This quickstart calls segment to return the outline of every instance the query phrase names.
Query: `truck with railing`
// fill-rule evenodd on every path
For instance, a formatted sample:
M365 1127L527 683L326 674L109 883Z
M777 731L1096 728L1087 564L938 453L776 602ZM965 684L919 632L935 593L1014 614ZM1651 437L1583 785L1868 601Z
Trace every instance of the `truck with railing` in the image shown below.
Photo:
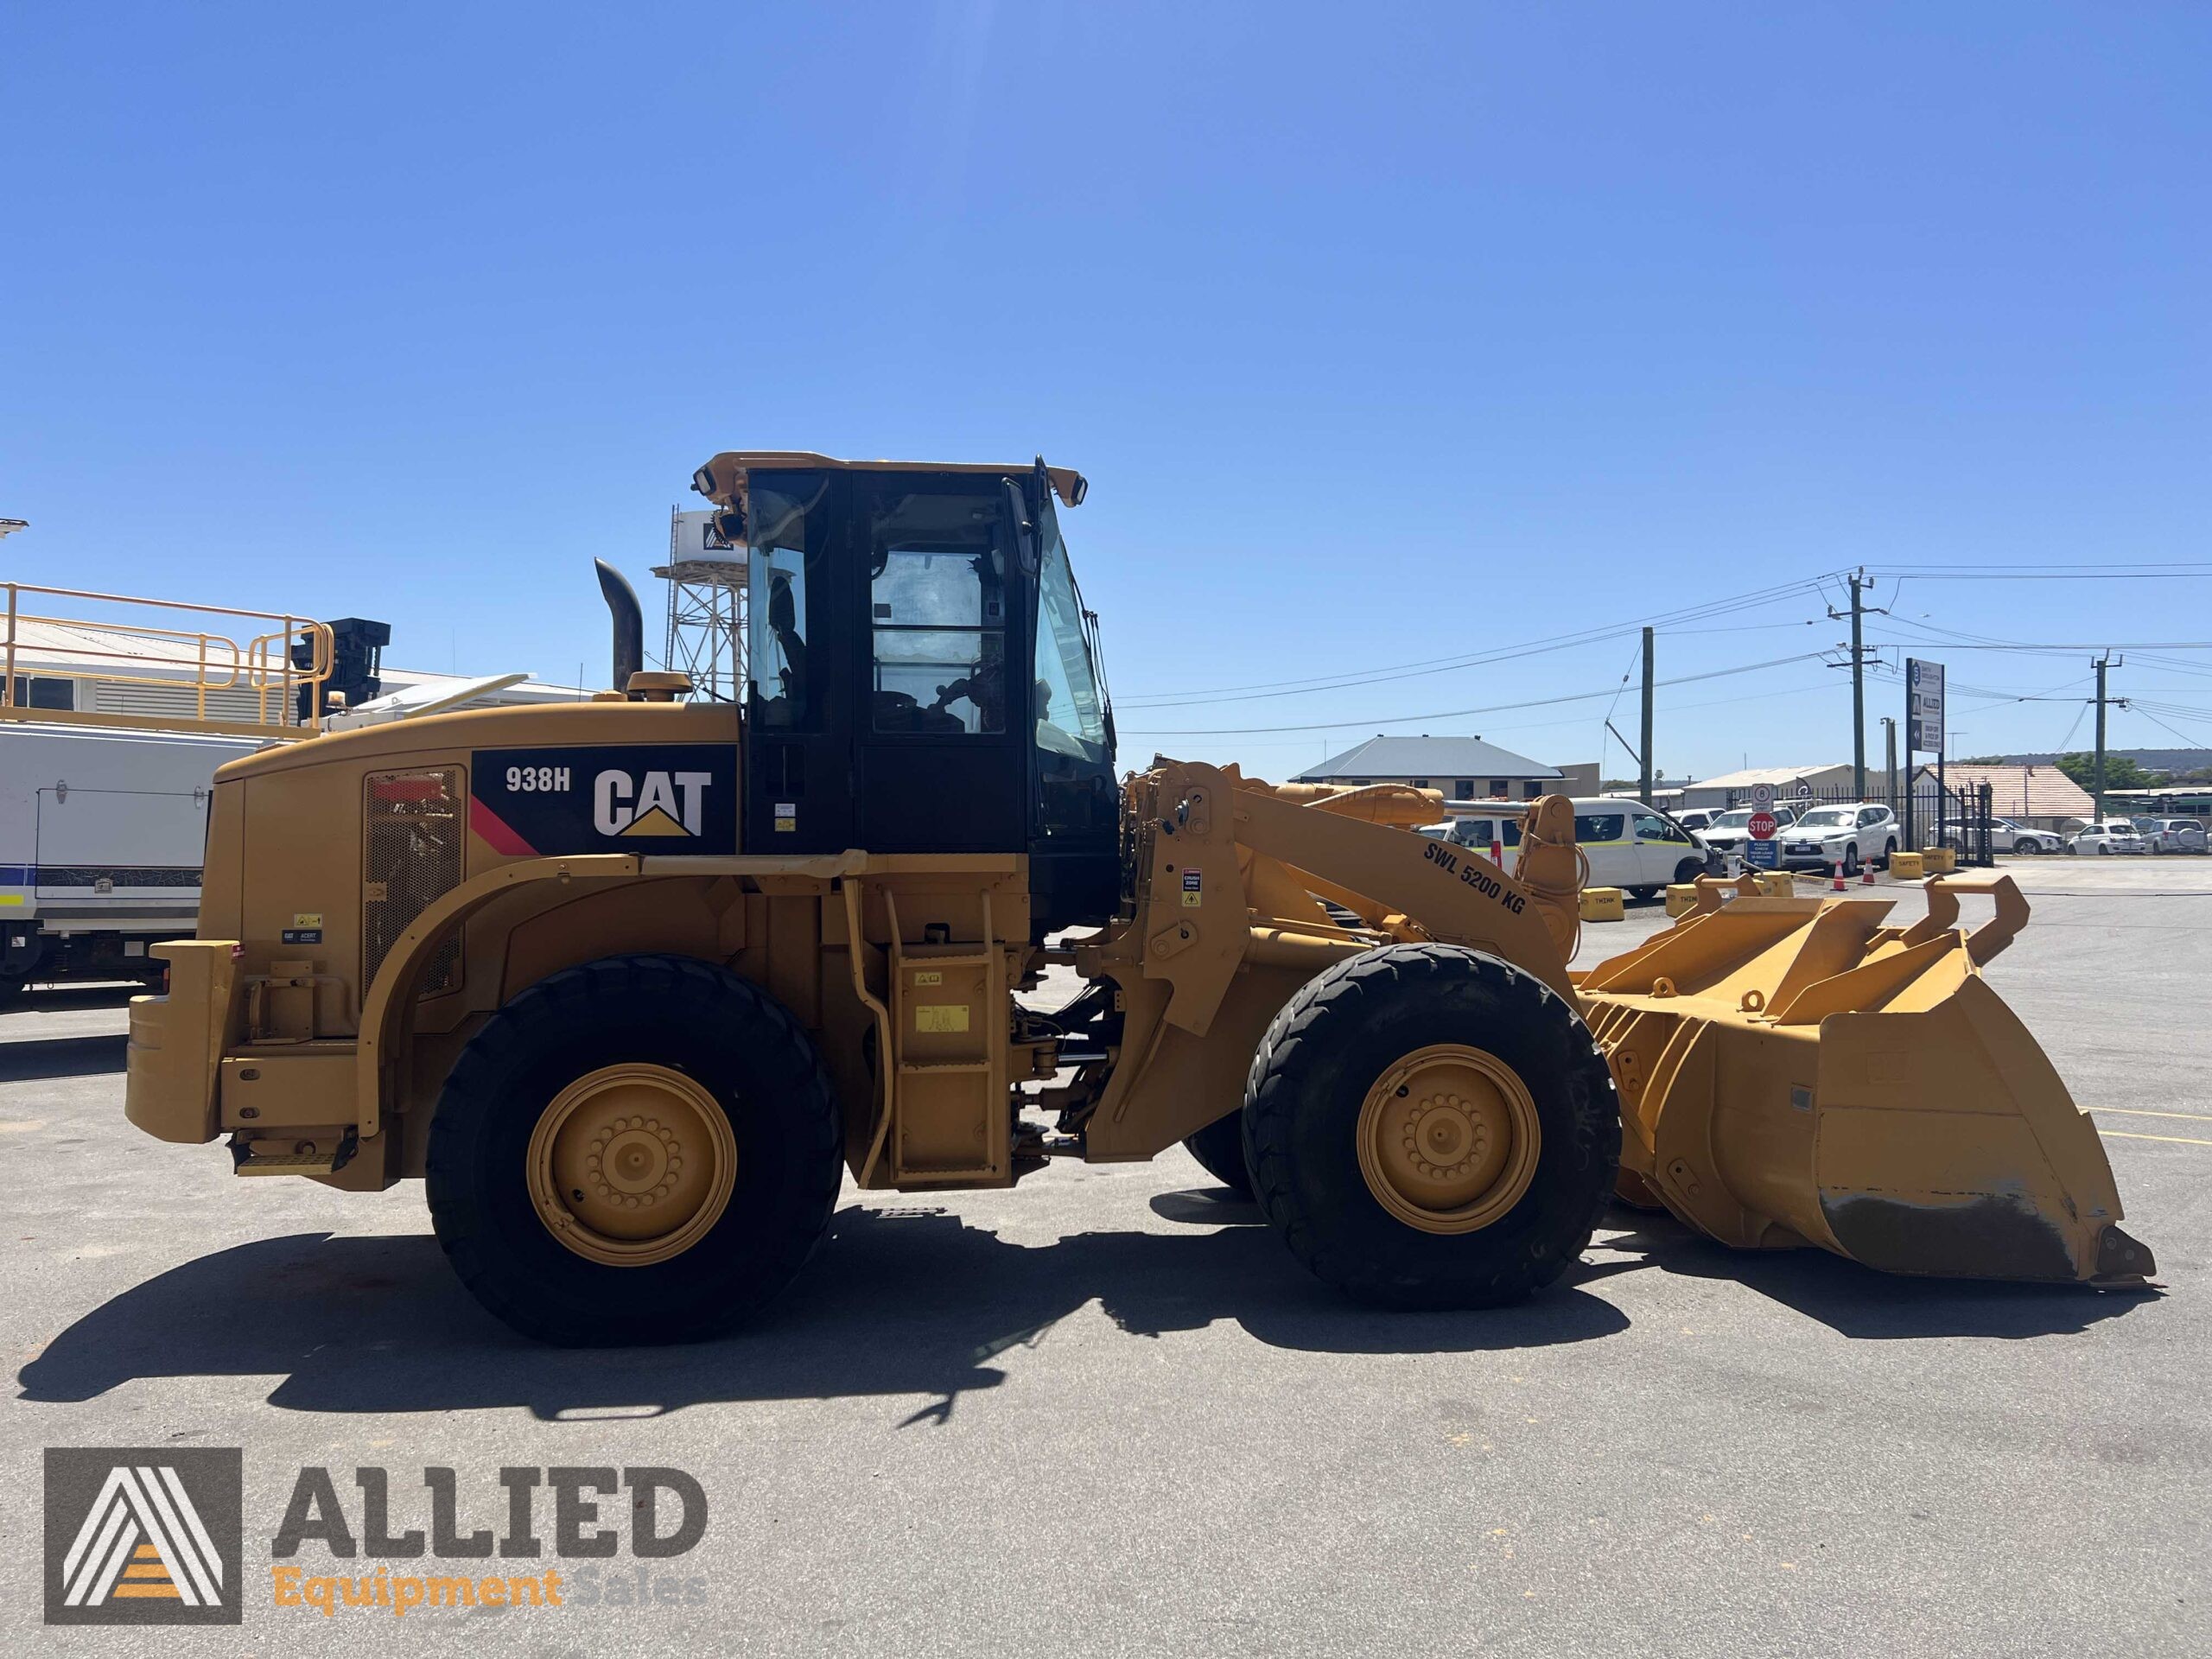
M192 937L198 916L207 810L216 768L264 745L312 735L323 723L340 635L330 624L298 617L8 582L0 586L0 1003L32 982L160 980L162 964L149 950L162 940Z

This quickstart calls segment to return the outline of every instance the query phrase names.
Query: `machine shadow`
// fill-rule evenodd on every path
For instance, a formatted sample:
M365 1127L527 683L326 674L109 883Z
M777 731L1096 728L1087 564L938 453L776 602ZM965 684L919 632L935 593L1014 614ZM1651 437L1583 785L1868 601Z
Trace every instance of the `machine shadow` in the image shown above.
M1628 1265L1688 1277L1737 1282L1850 1338L1873 1340L1980 1338L2020 1339L2079 1333L2156 1299L2157 1292L2104 1292L2077 1285L1925 1278L1885 1274L1815 1248L1783 1251L1735 1250L1697 1235L1669 1217L1614 1206L1606 1213L1595 1249L1626 1253L1637 1259Z
M126 1039L121 1034L8 1040L0 1044L0 1082L24 1081L123 1072L126 1066Z
M841 1210L824 1249L766 1322L733 1339L671 1349L559 1351L525 1342L492 1319L459 1287L432 1236L339 1236L315 1232L253 1243L202 1256L124 1292L72 1325L19 1371L20 1401L84 1402L139 1377L276 1375L270 1403L299 1411L382 1413L524 1407L547 1421L652 1414L704 1402L919 1395L935 1398L906 1421L944 1421L965 1393L1008 1384L996 1357L1046 1340L1055 1323L1093 1300L1129 1336L1151 1338L1231 1319L1262 1344L1301 1351L1382 1354L1471 1352L1583 1341L1624 1332L1629 1320L1605 1300L1571 1287L1507 1311L1438 1314L1389 1313L1354 1306L1306 1276L1264 1227L1233 1226L1203 1233L1095 1232L1027 1248L937 1210Z

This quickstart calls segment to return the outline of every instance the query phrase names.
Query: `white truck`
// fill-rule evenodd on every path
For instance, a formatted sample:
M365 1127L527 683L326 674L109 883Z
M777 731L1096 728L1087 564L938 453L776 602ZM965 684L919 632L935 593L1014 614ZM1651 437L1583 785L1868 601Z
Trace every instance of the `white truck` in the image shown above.
M0 1004L13 999L27 982L159 978L162 965L147 953L151 943L193 935L198 911L210 787L217 766L262 746L255 738L0 722Z

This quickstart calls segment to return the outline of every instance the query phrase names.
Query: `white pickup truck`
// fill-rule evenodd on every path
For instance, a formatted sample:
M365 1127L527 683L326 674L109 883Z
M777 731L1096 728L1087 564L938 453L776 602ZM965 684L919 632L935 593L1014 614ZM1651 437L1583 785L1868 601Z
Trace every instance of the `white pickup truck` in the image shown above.
M192 936L197 922L209 791L216 767L260 746L255 738L0 723L0 1003L10 1000L29 982L158 978L162 964L147 953L153 942Z

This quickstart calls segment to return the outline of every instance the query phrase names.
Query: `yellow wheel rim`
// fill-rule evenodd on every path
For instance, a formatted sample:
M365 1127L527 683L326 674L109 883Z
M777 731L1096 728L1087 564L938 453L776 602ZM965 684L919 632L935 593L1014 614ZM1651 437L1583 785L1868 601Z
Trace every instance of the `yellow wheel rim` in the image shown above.
M526 1158L533 1206L550 1232L569 1249L595 1262L620 1267L652 1265L680 1255L709 1232L728 1208L737 1167L737 1144L726 1113L705 1088L680 1072L651 1064L628 1064L601 1068L569 1084L546 1109L533 1132Z
M1541 1127L1534 1099L1515 1070L1485 1050L1446 1043L1409 1053L1380 1078L1363 1101L1357 1125L1357 1153L1363 1175L1373 1196L1394 1217L1420 1230L1439 1234L1469 1233L1497 1222L1522 1197L1533 1179L1541 1151Z

